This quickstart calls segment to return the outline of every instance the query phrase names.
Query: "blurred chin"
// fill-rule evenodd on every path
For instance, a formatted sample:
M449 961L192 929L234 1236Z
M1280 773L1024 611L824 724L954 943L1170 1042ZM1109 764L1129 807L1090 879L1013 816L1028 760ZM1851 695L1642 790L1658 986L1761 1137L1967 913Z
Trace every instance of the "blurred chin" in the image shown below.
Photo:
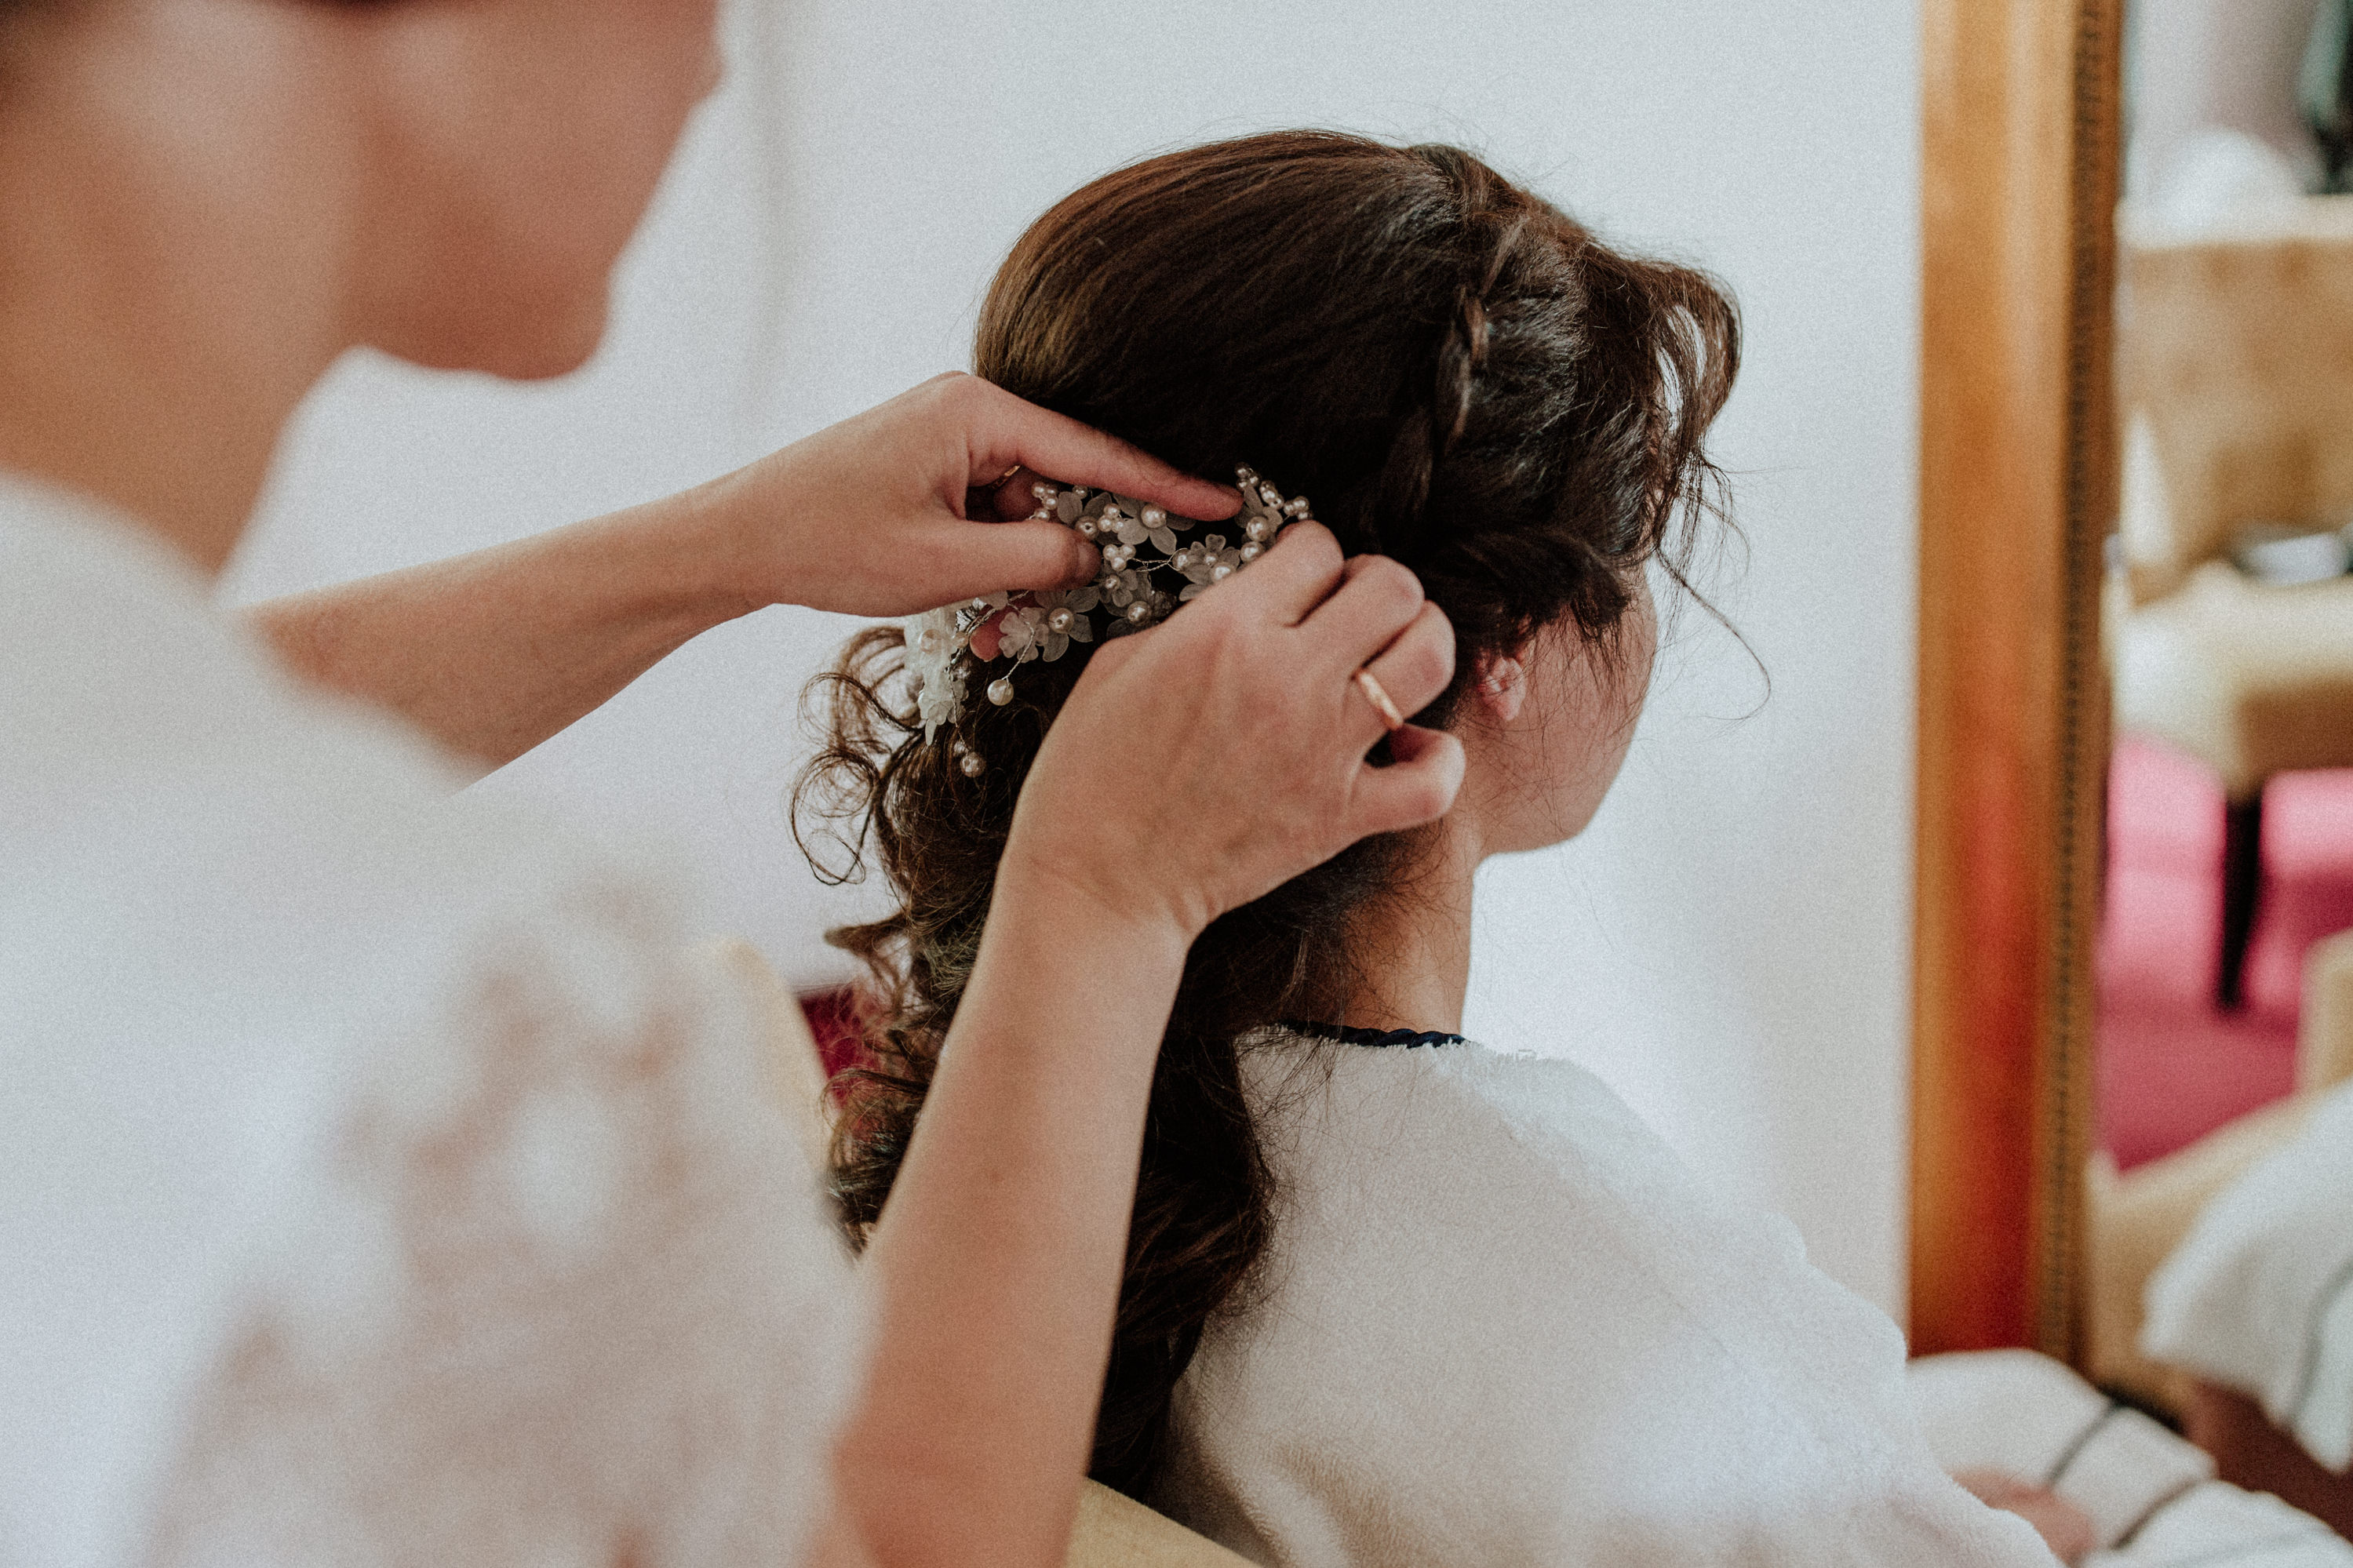
M518 382L545 381L570 374L588 363L602 344L609 320L609 294L602 285L566 298L514 301L507 309L487 308L491 301L481 300L476 308L378 337L373 346L395 356L428 369L476 372Z
M576 321L561 331L552 331L527 343L519 343L470 367L505 379L522 382L545 381L569 375L588 364L603 343L607 317L601 309L589 320Z

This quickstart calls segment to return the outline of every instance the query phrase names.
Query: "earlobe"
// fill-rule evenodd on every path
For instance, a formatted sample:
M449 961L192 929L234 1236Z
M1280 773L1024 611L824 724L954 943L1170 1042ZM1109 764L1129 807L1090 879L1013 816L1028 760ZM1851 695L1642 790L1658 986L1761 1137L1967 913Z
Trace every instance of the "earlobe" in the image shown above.
M1483 661L1475 688L1491 716L1499 722L1509 722L1516 718L1524 703L1526 692L1525 668L1518 659L1508 658L1493 658Z

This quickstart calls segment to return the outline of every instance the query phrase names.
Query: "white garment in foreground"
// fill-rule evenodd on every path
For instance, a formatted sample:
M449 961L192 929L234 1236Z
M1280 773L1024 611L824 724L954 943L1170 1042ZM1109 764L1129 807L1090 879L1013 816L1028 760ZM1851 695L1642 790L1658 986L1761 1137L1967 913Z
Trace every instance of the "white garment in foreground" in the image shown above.
M1990 1469L2047 1488L2084 1510L2099 1542L2084 1568L2353 1568L2353 1546L2319 1521L2267 1494L2254 1494L2214 1478L2214 1458L2143 1414L2111 1401L2062 1363L2029 1351L2009 1350L1931 1356L1910 1364L1910 1384L1931 1449L1947 1470Z
M94 509L0 478L0 1563L11 1568L311 1564L790 1564L823 1499L825 1455L855 1373L849 1271L791 1134L770 1108L744 1000L681 957L682 913L654 882L522 816L451 799L454 779L397 725L297 689L207 599L178 558Z
M1176 1395L1170 1467L1156 1500L1166 1512L1257 1562L1283 1568L1699 1565L2047 1568L2052 1558L2029 1525L1974 1500L1935 1468L1906 1399L1902 1338L1885 1316L1810 1267L1793 1226L1709 1194L1610 1090L1572 1063L1497 1054L1477 1045L1408 1048L1317 1044L1279 1033L1244 1059L1282 1197L1261 1293L1240 1316L1210 1330Z
M2210 1203L2179 1247L2148 1282L2142 1346L2147 1353L2250 1395L2321 1465L2342 1474L2353 1461L2353 1083L2329 1092L2290 1142L2272 1153Z

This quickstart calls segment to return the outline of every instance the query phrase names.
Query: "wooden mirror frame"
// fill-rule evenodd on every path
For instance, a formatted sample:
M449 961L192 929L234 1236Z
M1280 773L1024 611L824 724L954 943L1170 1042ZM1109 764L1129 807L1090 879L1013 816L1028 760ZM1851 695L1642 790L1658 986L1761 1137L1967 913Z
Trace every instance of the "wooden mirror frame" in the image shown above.
M1909 1290L1913 1352L2024 1344L2079 1362L2083 1339L2083 1180L2091 1109L2092 957L2100 889L2108 718L2097 631L2104 544L2114 514L2116 468L2111 384L2123 0L1924 0L1921 436L1915 967Z

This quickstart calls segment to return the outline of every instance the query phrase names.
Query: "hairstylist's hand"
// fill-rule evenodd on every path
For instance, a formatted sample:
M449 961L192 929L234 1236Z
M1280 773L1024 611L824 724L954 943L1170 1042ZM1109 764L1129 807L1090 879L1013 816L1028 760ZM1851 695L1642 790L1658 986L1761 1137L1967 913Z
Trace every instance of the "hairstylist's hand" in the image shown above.
M1126 444L964 374L932 379L886 404L802 440L693 492L694 505L716 536L732 578L753 605L785 602L871 616L913 613L999 589L1054 588L1083 584L1100 571L1096 549L1073 531L1052 522L1022 521L1033 508L1029 488L1040 475L1155 502L1183 517L1223 520L1240 508L1235 490L1189 477Z
M1354 675L1367 667L1403 713L1413 714L1442 692L1453 673L1452 629L1408 570L1381 557L1345 560L1328 530L1305 522L1291 528L1266 555L1153 630L1102 647L1056 720L1027 779L1004 861L1013 874L1044 879L1118 915L1167 921L1188 940L1220 913L1255 899L1366 836L1423 825L1450 809L1463 775L1462 751L1453 736L1409 725L1390 736L1395 763L1378 768L1366 760L1387 726Z

